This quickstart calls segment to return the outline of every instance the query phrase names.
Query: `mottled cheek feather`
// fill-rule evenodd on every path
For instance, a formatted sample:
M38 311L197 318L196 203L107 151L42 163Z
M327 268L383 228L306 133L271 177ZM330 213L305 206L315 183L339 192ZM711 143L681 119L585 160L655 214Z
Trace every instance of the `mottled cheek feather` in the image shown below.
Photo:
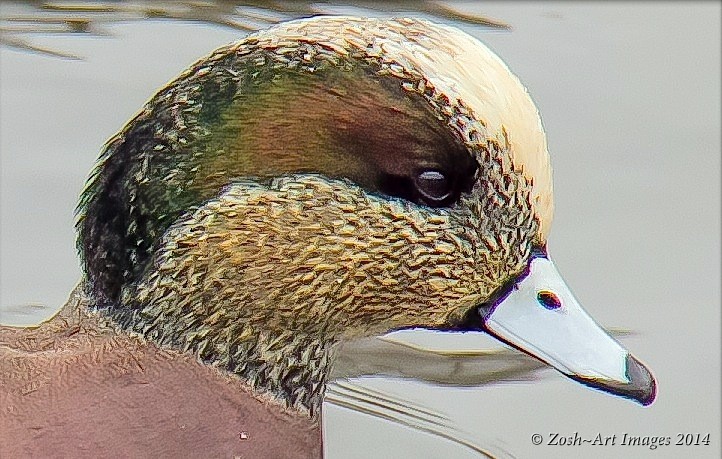
M452 211L435 209L370 194L348 181L330 179L314 175L297 175L274 180L270 187L242 181L229 186L224 193L167 230L152 267L140 283L132 288L133 303L152 309L167 302L165 316L183 314L185 301L195 302L193 312L212 317L215 309L222 310L225 296L233 299L226 306L240 316L284 328L312 332L318 327L338 337L382 333L398 327L446 325L452 315L481 301L505 278L519 270L524 248L531 242L524 232L535 225L529 216L516 226L518 215L498 213L485 219L479 202L466 201ZM204 302L199 292L213 292L213 301Z
M269 188L252 182L238 182L167 231L150 269L139 283L125 291L123 302L135 308L115 312L117 320L150 338L196 352L205 360L219 364L255 383L258 390L276 392L265 371L269 350L293 337L288 346L324 342L329 346L343 338L380 334L396 328L449 326L458 321L470 308L487 298L501 282L522 269L531 248L536 222L529 215L467 199L451 212L425 207L369 194L345 180L333 180L313 175L300 175L274 180ZM288 403L313 409L320 401L318 393L307 392L308 398L293 399ZM310 385L325 378L309 359L310 368L302 370ZM491 188L500 184L490 182L479 189L504 199L523 199L523 193L511 198ZM284 347L283 353L292 356L302 351ZM247 368L238 362L266 362Z

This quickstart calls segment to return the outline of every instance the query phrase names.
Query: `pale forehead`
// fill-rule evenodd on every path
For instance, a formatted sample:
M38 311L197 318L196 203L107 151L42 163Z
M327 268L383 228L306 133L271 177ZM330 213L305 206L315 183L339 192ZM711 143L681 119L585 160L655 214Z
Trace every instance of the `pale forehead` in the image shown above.
M512 164L516 171L525 175L533 183L532 196L535 211L540 221L540 237L545 240L551 225L553 206L551 171L545 135L539 114L525 87L500 59L479 41L458 29L415 19L396 19L390 20L343 17L323 17L284 23L270 31L257 34L258 39L272 46L280 46L289 41L306 41L328 47L330 51L341 55L358 54L382 57L384 62L396 62L401 70L412 69L422 75L439 92L449 97L451 104L461 103L473 112L475 117L486 126L484 135L496 139L500 145L508 145ZM388 70L394 72L393 65Z

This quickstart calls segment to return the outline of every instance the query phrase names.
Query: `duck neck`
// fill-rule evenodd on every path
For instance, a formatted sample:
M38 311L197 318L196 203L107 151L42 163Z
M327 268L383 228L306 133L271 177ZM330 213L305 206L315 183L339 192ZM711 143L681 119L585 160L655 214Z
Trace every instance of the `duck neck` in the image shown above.
M320 335L318 330L310 333L278 328L270 328L249 317L234 317L233 324L223 327L205 320L198 324L198 316L178 314L156 307L109 308L102 311L123 329L136 333L160 345L192 352L205 364L224 370L245 380L259 399L278 403L284 407L315 419L320 415L327 378L330 373L337 342L337 338Z
M270 398L286 407L315 418L320 415L326 384L335 352L336 344L335 340L324 339L304 333L287 331L275 334L265 331L257 335L257 340L234 344L215 346L215 353L197 353L205 363L218 364L247 381L253 390L264 398Z

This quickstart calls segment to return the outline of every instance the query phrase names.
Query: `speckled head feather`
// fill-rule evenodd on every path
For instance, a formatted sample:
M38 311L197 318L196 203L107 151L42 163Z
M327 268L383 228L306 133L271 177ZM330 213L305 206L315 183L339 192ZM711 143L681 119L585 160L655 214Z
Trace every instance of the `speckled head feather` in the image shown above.
M552 218L551 181L546 142L539 116L523 85L485 45L455 29L416 19L385 20L331 17L319 17L282 24L215 51L163 88L123 130L110 140L79 204L79 241L89 287L99 303L118 323L153 340L195 352L202 359L243 377L259 392L312 415L318 412L336 342L408 327L454 327L468 311L525 268L535 246L544 246Z

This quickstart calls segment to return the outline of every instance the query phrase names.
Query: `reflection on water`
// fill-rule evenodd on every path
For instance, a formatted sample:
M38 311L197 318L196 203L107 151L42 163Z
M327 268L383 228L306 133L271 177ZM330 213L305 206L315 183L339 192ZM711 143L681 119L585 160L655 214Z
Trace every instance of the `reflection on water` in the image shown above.
M465 13L447 4L431 1L418 2L410 1L351 1L340 4L308 2L247 1L243 2L220 1L192 2L187 1L171 2L132 2L122 1L111 4L87 2L83 3L42 3L32 8L23 8L18 11L3 11L0 44L9 47L71 59L79 59L78 55L32 44L32 35L43 34L80 34L99 37L109 34L107 24L154 19L190 22L224 27L243 32L255 31L282 21L322 14L352 14L371 16L387 13L403 13L424 14L432 18L461 22L489 28L508 29L509 25L501 21L488 18L480 14ZM38 2L25 2L29 5Z

